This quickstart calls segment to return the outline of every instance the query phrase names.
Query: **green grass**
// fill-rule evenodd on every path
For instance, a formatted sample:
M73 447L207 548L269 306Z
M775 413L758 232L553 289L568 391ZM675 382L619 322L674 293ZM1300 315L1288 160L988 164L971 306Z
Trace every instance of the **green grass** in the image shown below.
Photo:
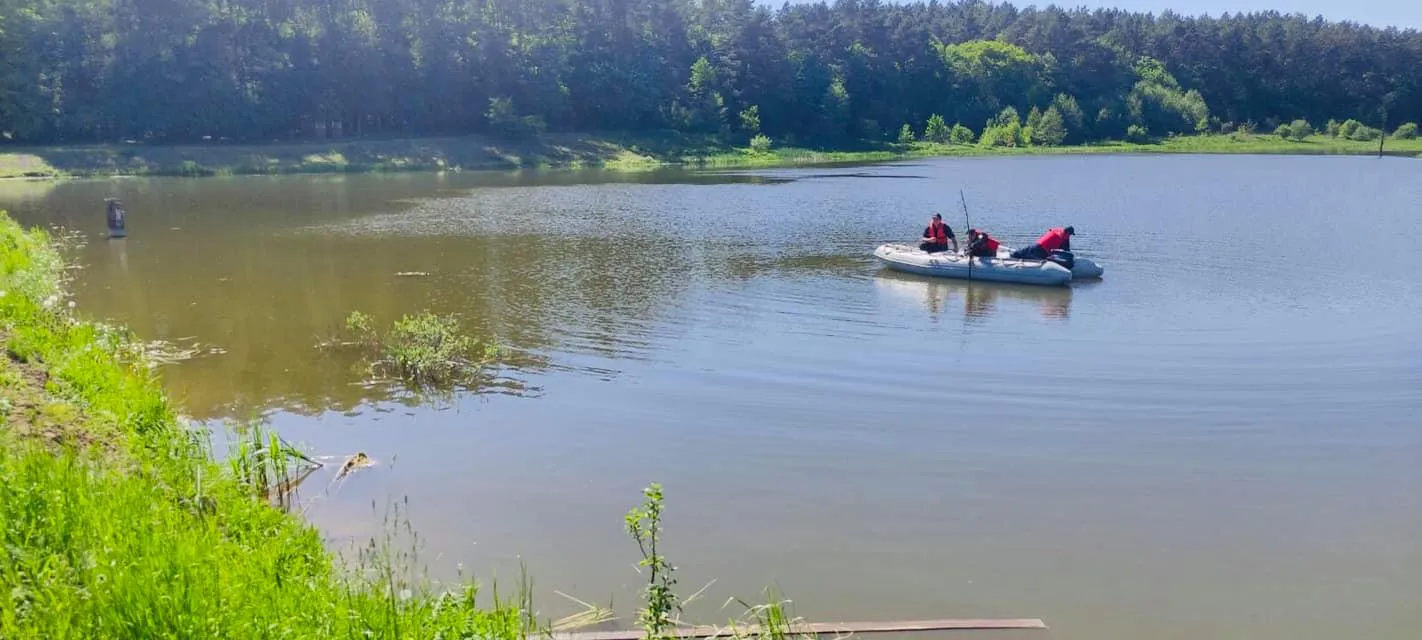
M415 138L364 138L333 141L245 145L218 142L186 145L97 145L21 148L0 152L0 178L129 175L169 175L197 177L219 175L328 173L597 167L621 171L637 171L669 166L744 168L882 161L914 157L1042 154L1127 153L1376 154L1377 143L1316 136L1298 142L1264 134L1179 136L1149 143L1101 142L1074 146L1005 148L918 142L910 144L852 140L823 147L777 146L761 152L708 135L657 131L647 132L560 133L529 138L507 139L478 136ZM1385 153L1410 157L1422 154L1422 139L1406 140L1388 139Z
M0 569L0 639L127 638L466 638L514 640L611 620L611 612L595 607L557 621L541 620L534 608L526 575L512 595L482 592L476 582L462 580L444 589L419 571L418 537L398 509L385 523L385 537L368 542L352 559L338 559L325 547L317 530L287 511L290 485L300 480L302 463L316 464L258 427L240 435L224 464L218 461L205 437L187 427L163 394L142 346L128 332L75 317L65 299L65 265L54 243L43 231L25 230L0 211L0 337L7 348L0 369ZM446 318L422 315L404 319L374 342L388 359L407 358L410 366L433 367L471 352L479 364L483 353ZM741 621L759 626L733 632L734 637L784 638L787 630L778 603L748 609ZM368 318L354 316L353 328L372 335Z
M24 230L0 214L0 323L9 356L0 370L0 394L9 410L0 441L0 549L0 638L303 637L522 638L536 629L526 597L482 598L472 582L443 592L409 572L389 542L373 542L350 567L336 563L314 528L264 501L270 480L219 465L203 441L184 428L134 345L122 332L73 318L62 301L61 261L44 233Z
M0 179L15 178L41 178L54 177L60 174L58 170L48 164L41 156L29 153L0 153Z

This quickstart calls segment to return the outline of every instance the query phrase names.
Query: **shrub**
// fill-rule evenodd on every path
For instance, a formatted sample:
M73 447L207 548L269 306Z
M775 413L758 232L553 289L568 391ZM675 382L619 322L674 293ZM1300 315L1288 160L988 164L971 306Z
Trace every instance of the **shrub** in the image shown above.
M1355 139L1354 136L1357 130L1363 126L1360 122L1354 119L1348 119L1338 126L1337 136L1348 139Z
M904 124L901 129L898 136L898 142L901 144L910 144L916 141L916 137L910 125L908 124Z
M753 152L760 153L766 153L770 151L772 147L772 143L771 139L763 134L758 134L750 140L750 147Z
M1289 139L1293 134L1292 128L1289 125L1281 124L1276 129L1274 134L1283 139Z
M448 388L470 384L483 379L486 369L496 363L499 349L491 342L481 342L464 334L457 318L426 312L402 317L384 334L377 331L370 316L357 311L348 316L345 322L349 340L331 345L357 348L367 354L366 368L374 375L399 379L417 388Z
M1418 134L1418 124L1410 122L1399 126L1392 136L1397 139L1406 139L1408 140L1417 138Z
M1312 126L1305 120L1301 119L1297 119L1289 125L1292 137L1296 140L1302 140L1314 134Z
M933 114L926 123L923 136L925 140L941 143L948 142L950 138L950 131L941 115Z
M974 143L976 136L972 130L959 123L953 126L950 135L951 142L955 144L970 144Z
M987 122L979 143L985 146L1001 146L1014 147L1021 146L1025 143L1023 126L1019 115L1015 108L1007 106L998 115Z
M1337 137L1339 134L1341 123L1334 119L1331 119L1326 123L1325 130L1326 135L1333 137Z
M1371 141L1376 140L1382 137L1382 133L1379 129L1375 129L1364 125L1358 125L1348 137L1352 140L1359 141Z
M1137 124L1133 124L1127 127L1126 136L1127 140L1134 143L1145 143L1149 141L1149 133L1147 128Z
M542 116L532 115L523 117L518 114L512 99L505 97L492 97L490 101L490 105L485 116L492 130L500 134L512 137L527 137L541 135L546 131L546 122Z

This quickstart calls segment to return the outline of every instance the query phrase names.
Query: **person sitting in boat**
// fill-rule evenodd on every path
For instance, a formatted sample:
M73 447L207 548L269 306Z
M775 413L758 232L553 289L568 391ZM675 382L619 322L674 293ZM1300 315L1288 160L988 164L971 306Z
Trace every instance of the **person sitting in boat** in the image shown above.
M986 233L976 229L969 229L968 234L968 251L971 256L982 258L996 258L998 254L998 250L1000 246L999 242Z
M953 252L957 252L959 248L953 230L943 222L941 214L935 214L923 234L920 249L929 253L937 253L947 251L951 240Z
M1032 245L1016 251L1011 254L1011 258L1018 259L1046 260L1055 250L1070 251L1070 237L1075 235L1073 226L1068 226L1064 228L1052 228L1042 236Z

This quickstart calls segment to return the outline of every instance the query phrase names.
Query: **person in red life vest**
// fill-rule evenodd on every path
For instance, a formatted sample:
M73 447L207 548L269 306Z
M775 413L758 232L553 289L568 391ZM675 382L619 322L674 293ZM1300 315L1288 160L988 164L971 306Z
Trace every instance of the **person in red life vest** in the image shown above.
M948 250L950 240L954 252L958 252L958 245L953 229L943 222L941 214L935 214L923 234L920 249L929 253L943 252Z
M1046 260L1055 250L1070 251L1070 238L1075 235L1074 229L1071 225L1064 228L1055 228L1051 229L1043 235L1032 245L1016 251L1012 253L1011 257L1017 259Z
M976 229L970 229L968 232L968 251L971 256L983 258L996 258L1001 243L986 233Z

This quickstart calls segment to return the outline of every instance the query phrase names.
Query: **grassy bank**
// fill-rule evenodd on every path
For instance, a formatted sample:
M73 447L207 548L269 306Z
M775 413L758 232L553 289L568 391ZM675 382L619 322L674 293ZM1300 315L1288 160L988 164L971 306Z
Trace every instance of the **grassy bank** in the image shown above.
M185 428L142 359L141 349L118 331L76 319L63 301L60 259L43 233L26 231L0 214L0 324L8 357L0 361L0 406L6 417L0 443L0 580L8 597L0 598L0 638L213 637L461 637L520 638L535 627L521 600L479 600L472 584L438 595L404 573L378 545L353 568L338 567L313 528L265 502L271 480L281 476L280 460L249 449L241 464L219 465L200 437Z
M241 145L218 142L202 144L162 146L132 144L26 148L0 147L0 178L127 175L166 175L189 176L313 173L601 167L617 170L637 170L673 165L721 168L788 166L850 162L868 162L920 157L1039 154L1119 153L1376 154L1378 144L1316 135L1300 141L1282 139L1273 135L1212 135L1176 137L1149 143L1104 142L1077 146L1012 148L927 143L895 144L862 141L821 148L782 146L760 151L725 143L715 137L666 132L645 133L553 134L527 139L503 139L480 136L380 139ZM1422 140L1388 140L1384 151L1391 155L1422 156Z
M275 436L253 431L243 434L226 460L218 461L205 434L190 430L164 395L142 346L121 330L79 318L66 300L62 255L43 231L25 230L0 211L0 335L6 354L0 365L0 588L0 638L467 638L515 640L609 620L610 612L596 607L557 621L541 619L523 582L511 595L484 594L473 581L441 587L422 577L413 550L396 545L394 533L369 544L349 563L335 559L313 527L286 511L283 490L301 456ZM643 504L628 514L627 525L650 571L639 622L653 638L664 638L679 609L668 562L657 553L662 507L660 488L652 485ZM792 622L778 603L749 608L731 624L757 623L755 630L730 635L783 640ZM406 360L426 373L466 374L425 366L470 352L469 371L485 360L473 343ZM393 336L412 331L448 342L447 327L417 331L396 323ZM382 358L408 356L397 338Z

